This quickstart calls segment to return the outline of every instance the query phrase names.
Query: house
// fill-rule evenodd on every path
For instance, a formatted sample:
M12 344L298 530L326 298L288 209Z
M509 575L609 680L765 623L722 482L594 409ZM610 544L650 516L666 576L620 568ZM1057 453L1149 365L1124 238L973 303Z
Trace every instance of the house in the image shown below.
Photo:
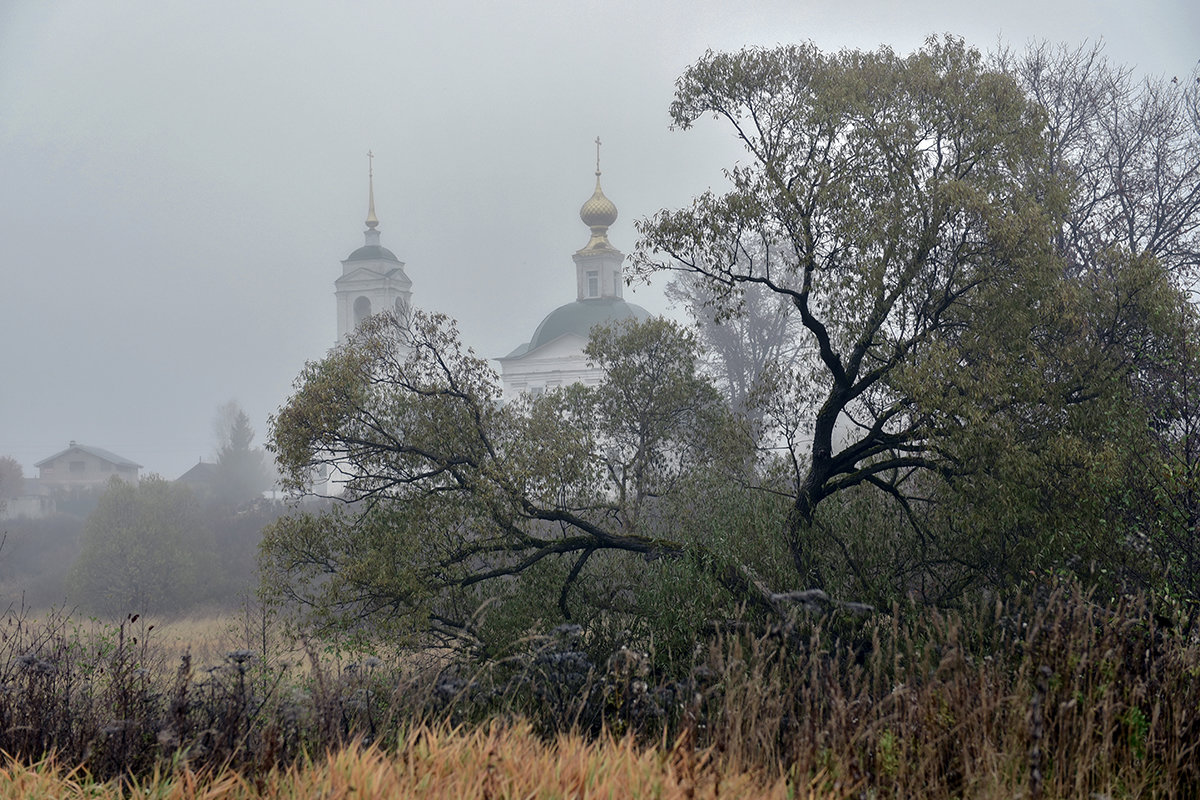
M139 482L139 471L142 465L104 449L71 441L67 448L35 464L39 472L38 480L41 485L50 488L90 489L102 487L114 476L134 485Z

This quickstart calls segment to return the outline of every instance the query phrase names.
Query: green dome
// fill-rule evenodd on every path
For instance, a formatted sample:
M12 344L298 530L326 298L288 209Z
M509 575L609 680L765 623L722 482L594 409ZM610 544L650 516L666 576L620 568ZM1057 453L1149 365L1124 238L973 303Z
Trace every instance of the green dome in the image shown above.
M398 263L400 263L398 259L393 252L386 248L379 245L365 245L352 252L346 261L355 261L381 259Z
M549 314L537 328L528 346L527 353L568 333L574 333L586 339L590 334L591 329L599 324L628 319L645 320L650 318L650 313L640 306L628 303L619 298L610 297L575 301L559 307Z

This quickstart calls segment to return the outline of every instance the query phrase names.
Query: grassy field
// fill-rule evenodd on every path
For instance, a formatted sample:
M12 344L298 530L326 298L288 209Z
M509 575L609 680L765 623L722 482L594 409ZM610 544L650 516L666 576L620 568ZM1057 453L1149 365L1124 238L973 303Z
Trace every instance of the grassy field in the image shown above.
M445 658L355 654L327 644L293 641L255 615L105 621L7 616L0 624L0 749L9 755L0 778L0 797L734 797L1111 798L1200 796L1200 625L1142 597L1102 602L1069 585L1012 600L949 612L913 608L864 617L799 617L786 629L715 636L700 647L688 674L659 673L651 654L624 649L606 656L586 653L583 641L542 636L516 657L488 665Z

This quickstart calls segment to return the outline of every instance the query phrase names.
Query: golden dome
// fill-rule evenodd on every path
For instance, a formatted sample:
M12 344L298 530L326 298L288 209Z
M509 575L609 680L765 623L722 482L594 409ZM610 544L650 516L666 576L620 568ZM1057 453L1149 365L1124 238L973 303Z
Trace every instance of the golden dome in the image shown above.
M580 210L580 218L592 230L588 244L580 252L592 250L606 250L613 249L607 238L607 230L616 220L618 216L617 208L603 193L600 181L600 140L598 136L595 141L596 147L596 185L593 194L583 205Z
M596 171L596 187L594 193L583 205L580 210L580 217L585 224L589 226L591 233L590 239L582 250L602 250L611 249L612 245L607 238L607 230L616 220L618 216L617 208L603 193L600 183L600 172Z
M593 194L583 205L580 210L580 217L585 224L592 228L606 228L614 224L618 216L617 208L603 193L600 182L600 172L596 172L596 186Z

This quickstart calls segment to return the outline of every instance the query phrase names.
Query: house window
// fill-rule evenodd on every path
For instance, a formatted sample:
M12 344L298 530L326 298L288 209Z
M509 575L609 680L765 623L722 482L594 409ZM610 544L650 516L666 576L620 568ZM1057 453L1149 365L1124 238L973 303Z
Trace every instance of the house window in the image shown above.
M76 474L82 473L85 471L86 465L84 461L71 461L69 464L69 473Z
M587 297L592 298L599 296L599 273L596 271L589 271L587 274Z

